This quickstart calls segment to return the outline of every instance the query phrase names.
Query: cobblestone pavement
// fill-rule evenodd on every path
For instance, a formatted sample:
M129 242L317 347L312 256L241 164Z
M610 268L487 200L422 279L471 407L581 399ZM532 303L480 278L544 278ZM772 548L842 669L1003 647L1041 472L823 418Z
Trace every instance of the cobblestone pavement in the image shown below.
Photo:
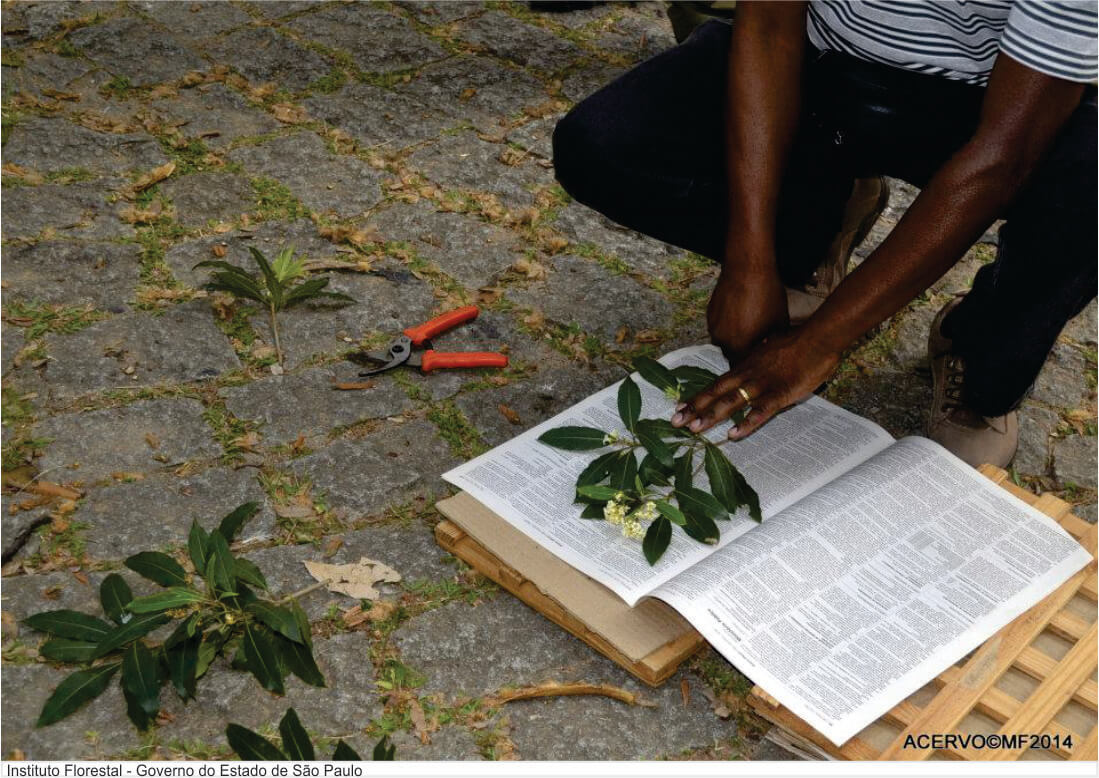
M631 357L705 340L703 311L715 270L707 261L625 230L570 200L553 182L548 139L556 118L598 85L674 42L659 4L605 5L570 14L535 15L519 3L487 8L478 3L187 2L3 4L3 433L6 485L37 474L81 491L79 501L42 503L8 485L3 496L3 749L36 758L225 755L224 724L271 725L291 702L314 732L366 747L383 732L394 732L400 758L750 758L774 754L760 746L761 725L739 706L746 681L716 655L701 655L659 691L640 688L623 672L446 556L432 541L432 498L447 493L439 474L614 380ZM405 575L385 596L401 605L394 619L347 629L339 612L355 603L318 591L306 597L329 690L290 686L287 700L270 696L244 675L217 665L190 706L173 703L152 734L138 735L126 721L118 688L56 726L34 729L37 711L64 671L36 658L41 636L17 622L39 609L95 607L98 581L128 554L149 548L180 550L193 517L209 523L249 498L265 506L246 531L242 549L264 569L276 592L308 585L303 559L382 559ZM1022 442L1014 468L1021 483L1068 498L1092 522L1096 511L1096 309L1094 303L1065 330L1022 413ZM931 392L923 347L930 318L995 253L991 241L976 245L957 268L851 354L824 395L902 435L920 430ZM355 297L354 305L295 310L283 315L286 373L277 374L267 320L255 308L201 292L203 258L249 263L246 246L272 254L285 243L332 269L332 287ZM387 375L366 391L333 392L330 383L356 374L340 356L437 311L473 301L485 310L478 322L438 341L444 347L510 349L511 368L483 374ZM495 709L477 701L500 688L545 680L604 682L636 691L657 707L633 707L598 696L519 702ZM916 192L898 183L890 207L858 254L862 257L888 232ZM432 714L425 737L415 735L413 702ZM734 712L720 719L708 699L716 695Z

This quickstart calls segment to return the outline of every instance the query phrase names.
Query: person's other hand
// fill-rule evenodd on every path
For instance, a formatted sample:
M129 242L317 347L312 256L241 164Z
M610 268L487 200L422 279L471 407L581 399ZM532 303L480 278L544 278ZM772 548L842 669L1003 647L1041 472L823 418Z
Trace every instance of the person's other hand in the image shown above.
M786 292L778 275L772 270L752 274L739 268L734 272L724 272L720 275L709 302L707 312L707 322L712 342L721 348L731 363L735 363L753 347L767 337L789 327Z
M779 412L804 399L833 374L839 363L840 354L821 347L805 330L798 329L774 335L752 348L742 360L707 389L677 408L671 424L698 432L706 430L749 406L751 410L739 424L730 429L729 437L736 440L746 437Z

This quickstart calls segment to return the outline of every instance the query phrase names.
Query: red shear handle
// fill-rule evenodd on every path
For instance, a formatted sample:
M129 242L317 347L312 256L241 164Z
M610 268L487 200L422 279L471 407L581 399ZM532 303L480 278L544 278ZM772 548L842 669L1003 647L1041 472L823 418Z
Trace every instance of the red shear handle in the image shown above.
M479 313L477 306L467 305L445 313L417 326L405 329L403 333L412 340L413 344L419 346L425 341L458 325L475 319Z
M491 352L456 352L452 353L427 350L422 353L421 362L421 370L425 373L441 368L480 368L491 367L502 368L508 366L508 356L504 354Z

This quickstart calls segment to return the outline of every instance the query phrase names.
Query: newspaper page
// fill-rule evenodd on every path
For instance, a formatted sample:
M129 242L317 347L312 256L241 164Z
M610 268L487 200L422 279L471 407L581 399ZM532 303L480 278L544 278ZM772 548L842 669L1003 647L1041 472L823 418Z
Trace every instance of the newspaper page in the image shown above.
M923 438L905 438L794 504L653 592L677 609L738 669L839 746L965 655L1088 564L1091 555L1050 518L1005 492L936 444Z
M508 442L446 473L443 478L471 495L567 563L611 589L632 606L654 588L757 526L743 509L729 521L718 521L722 536L715 547L692 540L678 526L668 549L655 566L650 566L641 553L640 542L622 537L618 528L606 522L579 519L583 507L573 503L576 477L599 452L571 452L558 450L536 441L545 430L566 425L577 425L624 432L617 411L618 382ZM875 424L816 397L785 412L743 442L727 441L728 422L708 432L759 494L764 520L891 444L894 439ZM708 345L677 350L659 360L670 368L689 363L721 374L729 368L719 349ZM675 403L635 374L643 398L642 418L671 418ZM699 483L705 486L705 474L698 474Z

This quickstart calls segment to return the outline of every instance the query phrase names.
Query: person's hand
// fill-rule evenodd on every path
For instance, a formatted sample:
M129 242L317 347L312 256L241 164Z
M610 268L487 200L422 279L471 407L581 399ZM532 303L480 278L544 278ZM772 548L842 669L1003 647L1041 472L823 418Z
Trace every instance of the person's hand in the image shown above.
M764 342L751 349L744 359L707 389L679 406L671 421L675 427L686 427L697 432L704 431L749 406L750 411L741 423L730 429L729 438L736 440L746 437L779 412L807 397L833 374L839 363L840 353L820 346L807 331L798 329L771 336Z
M712 342L721 348L731 363L737 361L765 338L788 327L787 301L785 288L775 271L750 273L739 267L735 272L724 272L720 275L709 302L707 312L707 322Z

